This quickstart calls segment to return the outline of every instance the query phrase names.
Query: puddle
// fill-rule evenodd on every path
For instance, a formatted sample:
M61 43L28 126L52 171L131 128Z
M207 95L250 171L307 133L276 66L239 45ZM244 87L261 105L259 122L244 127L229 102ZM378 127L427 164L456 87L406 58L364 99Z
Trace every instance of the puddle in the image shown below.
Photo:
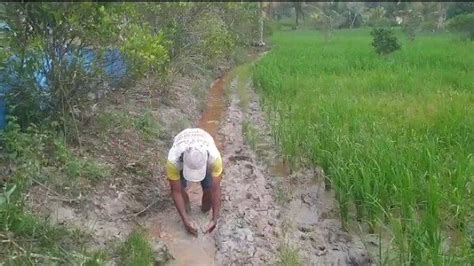
M190 216L198 228L199 233L198 237L194 237L188 234L185 230L179 215L174 206L165 211L158 213L147 221L147 227L153 239L158 239L165 242L174 259L166 265L215 265L215 256L216 250L214 237L215 231L210 234L201 233L210 220L211 211L204 215L200 210L202 191L199 183L188 182L188 194L190 198L191 206L191 211ZM223 136L218 134L219 126L226 108L224 98L225 76L214 81L209 90L206 108L198 122L198 127L204 129L214 138L217 147L222 153L223 149Z

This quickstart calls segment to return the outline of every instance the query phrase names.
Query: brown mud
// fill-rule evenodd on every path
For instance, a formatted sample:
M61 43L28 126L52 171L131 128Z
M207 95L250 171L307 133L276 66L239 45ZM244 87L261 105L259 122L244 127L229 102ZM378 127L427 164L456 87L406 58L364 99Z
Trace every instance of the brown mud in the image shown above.
M333 194L324 189L324 174L321 168L292 171L286 161L281 158L271 138L271 133L250 80L245 85L250 100L248 112L241 111L239 96L235 89L235 80L231 84L231 99L226 119L221 131L224 136L224 160L227 164L223 182L223 205L222 218L216 235L217 251L216 260L219 265L274 265L280 263L282 249L289 249L296 253L300 265L371 265L372 260L358 237L345 232L342 228ZM256 149L252 150L243 137L242 125L246 119L258 132Z
M204 229L210 220L210 213L204 215L200 210L200 206L202 194L202 190L199 183L189 183L187 190L190 198L191 206L191 211L190 215L199 229L198 237L193 237L186 232L177 211L172 206L165 211L157 213L146 221L146 226L152 234L152 238L157 239L164 242L175 259L169 265L214 265L215 259L215 249L214 232L210 234L204 234L201 229ZM210 87L206 104L206 108L198 122L197 126L207 131L214 139L219 150L223 150L222 134L218 134L219 126L224 115L225 107L224 91L226 75L216 80Z

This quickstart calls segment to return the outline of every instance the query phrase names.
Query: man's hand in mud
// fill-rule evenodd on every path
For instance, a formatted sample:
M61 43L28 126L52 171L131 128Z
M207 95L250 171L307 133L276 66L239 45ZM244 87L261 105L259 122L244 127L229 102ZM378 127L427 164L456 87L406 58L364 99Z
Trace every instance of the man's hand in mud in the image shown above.
M197 236L198 234L197 228L196 227L194 223L189 221L187 221L183 223L185 224L184 225L187 231L194 236Z
M211 220L211 221L207 226L204 232L205 233L210 233L216 228L217 222L218 221Z

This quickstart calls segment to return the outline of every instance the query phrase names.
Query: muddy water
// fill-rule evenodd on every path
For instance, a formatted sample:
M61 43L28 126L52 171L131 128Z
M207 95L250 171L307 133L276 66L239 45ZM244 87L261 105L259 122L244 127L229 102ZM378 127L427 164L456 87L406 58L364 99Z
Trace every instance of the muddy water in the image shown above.
M222 136L218 135L219 126L225 110L225 106L224 93L225 83L227 76L225 76L216 80L211 86L209 93L208 92L207 106L200 119L197 126L205 130L215 139L217 147L221 152L223 149L223 145Z
M215 256L216 250L214 236L215 232L208 234L202 233L210 219L211 212L205 214L200 211L202 192L199 183L193 183L189 182L187 190L190 198L191 206L191 211L190 216L198 228L199 233L198 237L193 237L186 232L179 216L174 206L163 212L159 213L148 220L147 225L153 238L165 242L171 254L175 258L168 265L215 265ZM205 109L201 117L198 122L197 127L204 129L213 136L219 150L223 152L223 145L222 136L218 135L219 125L226 107L224 97L225 77L215 80L209 90Z

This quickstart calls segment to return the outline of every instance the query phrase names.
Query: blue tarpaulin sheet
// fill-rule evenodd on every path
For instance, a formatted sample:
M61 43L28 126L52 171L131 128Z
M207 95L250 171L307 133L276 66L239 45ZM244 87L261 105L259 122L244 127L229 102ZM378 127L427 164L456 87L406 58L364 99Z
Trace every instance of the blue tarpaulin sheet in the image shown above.
M100 63L105 73L111 80L111 84L114 85L121 81L121 79L127 74L127 67L122 55L118 49L109 49L105 51L103 62ZM14 83L19 81L18 73L16 73L11 69L6 69L0 72L0 130L6 127L7 104L5 96ZM43 62L43 69L39 69L33 73L37 87L39 90L47 90L48 86L47 73L44 71L49 71L51 63L44 59ZM92 71L92 64L96 58L95 52L91 49L85 48L80 52L79 59L81 61L82 67L88 74ZM73 63L77 58L70 54L65 55L66 60L69 64ZM11 56L10 60L17 60L15 56Z

